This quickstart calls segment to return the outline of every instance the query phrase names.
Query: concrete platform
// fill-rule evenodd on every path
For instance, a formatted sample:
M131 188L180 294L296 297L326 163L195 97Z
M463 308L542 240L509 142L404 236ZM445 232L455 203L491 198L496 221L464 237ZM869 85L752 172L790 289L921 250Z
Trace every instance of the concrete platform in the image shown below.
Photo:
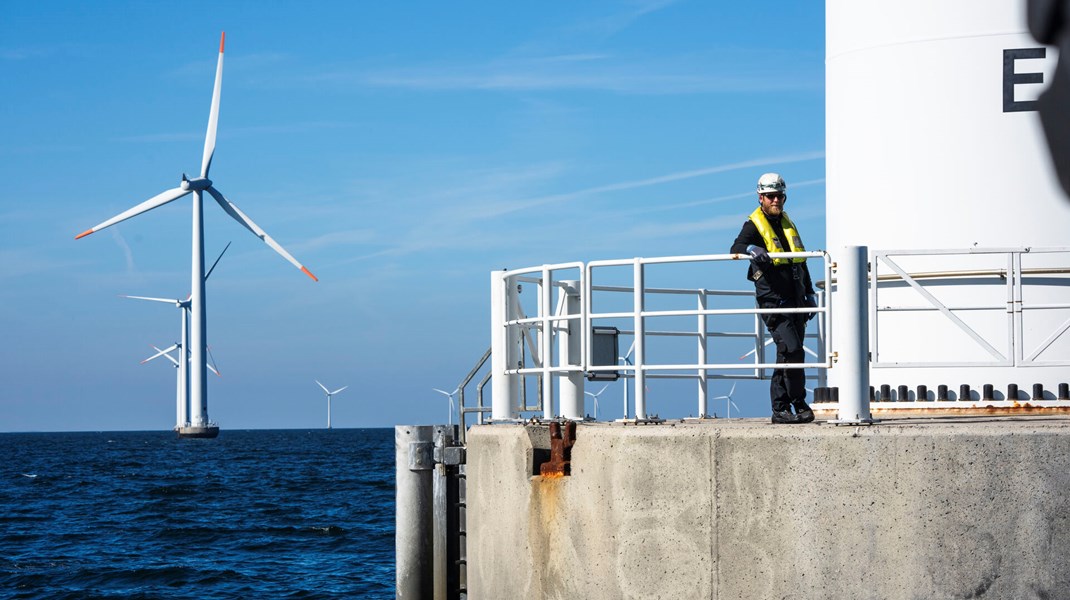
M210 425L208 426L185 426L177 428L178 437L183 438L199 438L212 439L217 437L219 433L219 426Z
M611 599L636 598L870 598L874 599L985 598L1070 598L1070 418L1050 417L972 417L892 420L870 427L838 427L826 424L776 425L753 419L651 425L581 424L577 429L570 476L551 478L532 476L550 444L545 425L474 426L468 433L468 590L472 600L511 598Z

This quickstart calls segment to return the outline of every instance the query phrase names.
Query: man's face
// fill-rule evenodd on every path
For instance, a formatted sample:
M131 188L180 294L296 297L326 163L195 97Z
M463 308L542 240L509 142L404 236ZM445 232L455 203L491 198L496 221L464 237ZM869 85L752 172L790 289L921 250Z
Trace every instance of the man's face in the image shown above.
M759 202L762 210L766 215L773 216L780 216L783 211L783 207L786 201L786 194L782 192L767 193L759 194Z

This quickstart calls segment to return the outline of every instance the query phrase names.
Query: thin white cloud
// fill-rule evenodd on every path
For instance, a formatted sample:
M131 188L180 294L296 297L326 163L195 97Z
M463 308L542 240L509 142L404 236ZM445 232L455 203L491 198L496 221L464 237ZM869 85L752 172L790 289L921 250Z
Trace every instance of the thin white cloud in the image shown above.
M9 61L21 61L40 58L44 58L59 54L71 52L74 48L68 44L59 44L51 46L29 46L5 48L0 48L0 60Z
M689 236L697 233L738 229L744 220L740 215L734 214L730 215L724 215L704 220L667 223L645 223L629 230L618 234L622 239L657 238L673 238L681 236Z
M632 215L675 210L722 203L737 200L756 197L756 191L748 191L740 193L721 196L710 198L679 203L652 205L627 211L622 214ZM824 184L826 180L823 178L815 179L789 183L789 191L797 189L801 187L807 187Z
M648 54L626 55L605 52L605 39L633 25L646 16L672 6L677 0L640 0L627 3L612 14L583 18L519 44L497 55L474 60L452 60L448 58L376 68L363 65L345 65L305 77L307 82L345 86L405 89L415 91L476 91L511 92L587 91L645 95L754 92L821 91L824 86L820 55L803 52L777 53L763 47L759 53L752 47L720 47L706 55L653 56Z
M577 25L577 29L592 31L607 36L615 34L629 27L645 16L668 7L677 2L677 0L638 0L629 3L625 11Z
M433 198L421 197L422 206L442 206L443 210L434 211L402 229L400 224L393 230L391 242L385 246L337 263L342 264L444 249L477 249L481 247L495 247L489 238L503 229L492 220L516 213L605 194L661 185L704 176L744 169L786 164L824 158L823 150L788 155L767 157L671 173L653 177L612 183L580 190L512 201L501 201L504 189L513 187L512 183L528 180L533 176L531 172L493 172L494 183L465 173L464 178L473 181L456 190L438 190ZM740 216L734 214L702 221L689 220L680 223L646 224L624 233L614 232L614 237L631 236L646 238L661 237L736 227L740 224ZM668 206L677 209L752 196L752 191L718 198ZM808 180L793 184L794 188L818 184L821 180ZM536 168L536 179L544 178L554 171ZM524 218L545 214L545 210L527 213ZM507 237L515 241L517 233L508 229ZM463 207L456 203L461 200L468 200ZM632 214L622 212L618 216Z
M0 281L51 271L74 269L81 269L89 263L84 260L73 260L66 258L57 260L41 255L39 249L11 249L9 250L0 250Z
M265 125L242 127L232 127L220 132L220 139L234 138L248 135L305 133L314 131L342 129L357 126L352 123L329 121L314 121L288 124ZM137 143L161 143L196 141L203 140L205 135L203 131L161 133L119 137L114 141Z
M183 133L164 133L117 137L115 141L123 142L144 143L160 143L183 142L199 140L204 140L204 132L185 132Z
M274 52L268 52L252 54L246 54L238 52L227 52L225 58L225 65L224 70L228 73L235 73L246 74L250 72L258 72L266 67L276 68L281 64L285 64L290 58L289 54ZM206 73L211 74L215 72L218 57L217 46L207 45L203 51L205 58L189 62L166 73L165 76L169 78L196 79L202 78Z
M129 245L117 227L113 227L111 230L113 239L120 248L123 251L126 263L126 268L128 273L133 273L136 271L136 267L132 251Z
M493 217L588 196L647 187L709 175L750 168L799 162L824 158L824 151L812 151L791 155L767 157L679 172L643 179L627 181L603 185L576 191L521 200L498 202L491 206L479 207L479 216L484 218Z
M374 229L362 228L361 229L345 230L324 234L294 245L294 251L317 251L325 248L343 245L364 245L379 242L380 236Z
M575 55L559 55L546 57L501 59L485 63L461 64L436 64L375 71L343 70L325 73L312 78L317 81L422 91L556 91L560 90L591 91L646 95L748 92L758 89L768 91L789 91L821 88L823 81L817 73L809 77L786 72L775 79L775 90L770 88L769 77L717 68L706 64L686 64L692 61L639 61L632 59L615 59L607 55L583 55L583 60L574 60Z

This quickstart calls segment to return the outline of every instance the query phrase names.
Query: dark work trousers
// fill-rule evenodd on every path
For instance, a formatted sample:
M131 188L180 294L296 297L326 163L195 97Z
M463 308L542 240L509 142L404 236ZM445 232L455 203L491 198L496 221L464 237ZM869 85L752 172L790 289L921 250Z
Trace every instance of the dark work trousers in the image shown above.
M764 315L766 324L776 346L776 363L802 363L805 357L803 345L807 320L806 314ZM792 402L806 399L805 374L803 369L793 368L791 369L774 369L771 379L770 391L772 410L778 412L789 410Z

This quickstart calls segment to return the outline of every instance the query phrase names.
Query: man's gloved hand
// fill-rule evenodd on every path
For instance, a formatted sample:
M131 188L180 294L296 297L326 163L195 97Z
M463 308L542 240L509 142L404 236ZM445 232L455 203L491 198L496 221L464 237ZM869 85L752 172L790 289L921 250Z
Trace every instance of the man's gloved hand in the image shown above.
M805 298L805 303L808 308L815 308L818 306L817 299L815 294L808 294ZM807 320L813 319L817 314L816 312L812 312L807 314Z
M770 258L768 253L765 248L754 245L748 245L746 249L747 253L751 256L753 261L758 264L770 262Z

